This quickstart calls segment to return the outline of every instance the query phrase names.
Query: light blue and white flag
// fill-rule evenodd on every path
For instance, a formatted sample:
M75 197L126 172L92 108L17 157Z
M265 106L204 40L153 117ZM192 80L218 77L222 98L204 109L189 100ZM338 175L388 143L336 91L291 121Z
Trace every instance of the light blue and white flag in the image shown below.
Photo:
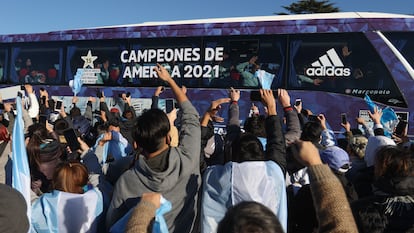
M33 232L42 233L57 233L80 232L85 232L96 233L100 227L99 225L99 221L103 211L103 198L101 192L96 188L88 187L88 190L82 194L69 193L55 190L53 192L44 194L37 200L33 204L32 209L33 213L31 221L32 223Z
M78 69L75 75L73 80L70 80L69 85L71 87L72 91L74 93L75 97L80 91L83 83L81 78L82 78L83 73L83 69Z
M262 89L270 90L273 82L273 80L275 76L274 74L269 73L264 70L257 70L255 74L257 77L261 85Z
M391 137L392 133L398 122L398 117L392 108L388 107L388 106L382 109L381 109L374 103L373 102L368 95L365 95L364 99L368 106L370 112L372 113L377 109L382 111L382 115L380 120L381 124L384 128L384 132L385 136L390 137Z
M30 197L31 189L30 172L28 158L25 145L24 130L24 124L22 116L23 115L22 104L21 106L22 100L20 96L16 97L17 114L15 119L15 123L13 127L12 144L12 187L19 191L25 199L27 207L27 216L30 222L31 214L31 199Z

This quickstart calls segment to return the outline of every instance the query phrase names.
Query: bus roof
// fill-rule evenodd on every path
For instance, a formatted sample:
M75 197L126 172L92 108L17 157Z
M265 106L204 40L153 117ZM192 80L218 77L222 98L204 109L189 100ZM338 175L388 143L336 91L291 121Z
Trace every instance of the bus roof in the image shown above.
M408 15L381 13L359 12L342 12L340 13L306 14L294 15L282 15L228 18L201 19L161 22L149 22L137 24L111 26L57 31L45 33L6 35L0 35L0 43L10 43L31 42L89 40L122 39L143 38L158 38L175 37L208 36L243 35L286 34L317 33L358 32L374 31L378 30L383 31L414 31L414 16Z
M119 27L142 26L152 26L167 25L190 24L219 23L244 22L271 21L301 20L324 19L329 19L364 18L414 18L414 15L394 14L390 13L368 12L340 12L336 13L329 13L307 14L283 15L260 16L240 17L221 18L199 19L186 20L170 21L162 21L146 22L138 24L132 24L113 26L108 27Z

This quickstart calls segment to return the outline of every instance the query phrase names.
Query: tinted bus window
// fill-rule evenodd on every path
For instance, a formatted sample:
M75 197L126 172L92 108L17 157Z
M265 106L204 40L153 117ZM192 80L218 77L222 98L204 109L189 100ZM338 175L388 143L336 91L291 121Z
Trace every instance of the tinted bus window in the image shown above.
M63 57L63 49L57 47L35 46L29 46L31 47L17 46L12 48L11 68L15 70L11 74L11 83L46 84L58 84L61 79L61 65Z
M99 44L86 42L68 46L67 51L66 81L71 80L77 74L81 74L81 77L83 84L116 86L123 82L121 74L124 68L121 62L120 57L121 52L126 48L125 44L119 43L117 44L105 42L100 42Z
M344 94L362 97L368 94L373 100L385 103L389 98L394 98L403 100L402 95L396 85L392 77L376 52L363 34L350 33L348 34L328 34L291 36L290 43L290 56L291 60L288 81L288 86L292 89L317 90Z
M0 48L0 83L5 83L7 80L7 73L8 75L6 68L8 65L6 63L8 59L7 58L7 50L3 48Z
M414 67L414 33L412 32L404 32L400 33L396 32L393 32L389 33L384 33L393 44L401 53L411 66L412 67Z

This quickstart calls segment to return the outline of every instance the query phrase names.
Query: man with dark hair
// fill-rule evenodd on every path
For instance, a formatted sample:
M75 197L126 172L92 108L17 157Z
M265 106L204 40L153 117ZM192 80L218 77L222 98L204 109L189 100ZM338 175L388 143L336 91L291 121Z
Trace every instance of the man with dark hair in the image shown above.
M270 233L281 233L285 232L280 224L279 220L276 216L270 209L263 205L257 202L249 201L245 201L247 202L242 202L228 209L225 216L219 223L217 233L241 233L245 232Z
M180 137L178 147L171 147L169 134L170 124L167 115L159 109L151 109L142 114L137 120L134 135L135 144L143 151L136 166L123 174L116 183L111 203L108 210L106 223L108 228L127 213L138 201L144 192L159 192L172 203L172 210L164 215L169 231L182 233L191 232L196 229L195 222L197 211L198 190L201 183L199 166L201 136L200 129L199 116L197 111L180 88L171 77L166 69L158 64L155 70L159 78L169 84L182 111Z
M287 205L285 183L286 156L285 139L283 135L281 121L277 114L275 99L271 90L260 90L261 98L263 103L268 109L268 115L265 120L266 150L256 135L249 133L241 133L239 120L238 101L240 97L240 92L232 88L230 92L231 103L229 109L229 119L226 142L226 164L208 167L203 176L203 190L201 212L202 232L216 232L217 224L223 217L227 209L240 202L247 201L253 201L258 202L266 206L275 214L283 229L287 231ZM283 90L277 90L279 94Z

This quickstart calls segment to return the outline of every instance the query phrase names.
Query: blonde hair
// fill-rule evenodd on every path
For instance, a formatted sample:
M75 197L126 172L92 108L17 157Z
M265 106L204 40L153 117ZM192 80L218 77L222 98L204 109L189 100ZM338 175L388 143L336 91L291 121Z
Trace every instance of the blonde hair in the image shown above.
M364 158L365 154L366 147L368 142L368 139L364 136L354 136L350 138L349 144L350 148L353 154L354 154L360 158Z
M53 188L56 190L72 193L76 193L80 194L84 193L83 188L88 182L88 173L87 169L84 165L79 162L66 162L59 165L56 170L53 177Z

